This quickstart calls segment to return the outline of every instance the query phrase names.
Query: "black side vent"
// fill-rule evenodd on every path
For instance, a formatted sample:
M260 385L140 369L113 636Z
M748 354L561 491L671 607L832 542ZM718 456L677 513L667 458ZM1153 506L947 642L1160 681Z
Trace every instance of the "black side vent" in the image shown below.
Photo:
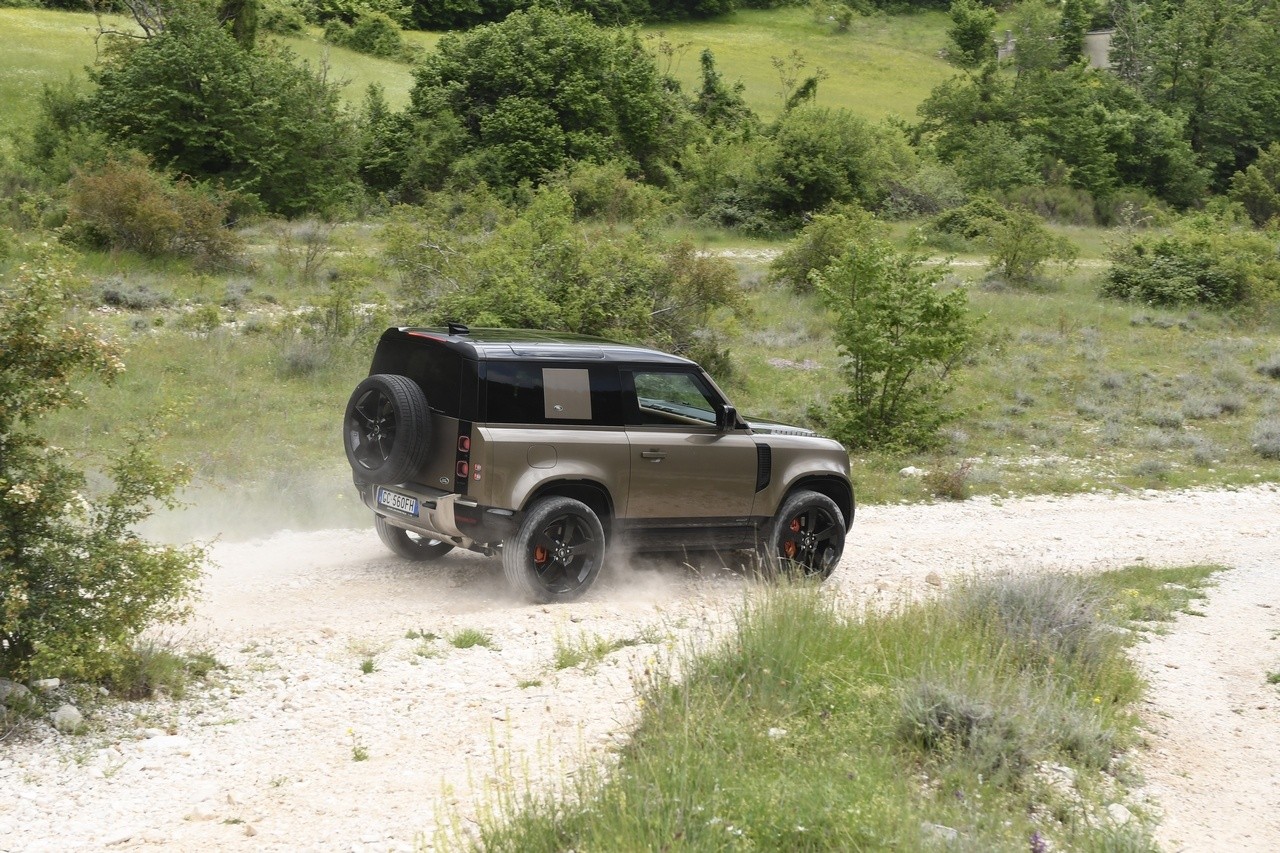
M771 481L772 469L772 451L770 446L762 443L757 443L757 475L755 492L759 492L767 488Z

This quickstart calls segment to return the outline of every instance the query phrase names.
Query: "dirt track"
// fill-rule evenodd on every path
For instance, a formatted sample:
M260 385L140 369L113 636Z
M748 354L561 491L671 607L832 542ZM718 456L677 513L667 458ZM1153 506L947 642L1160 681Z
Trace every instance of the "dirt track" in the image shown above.
M90 736L0 744L0 790L17 793L0 799L0 850L137 849L198 850L407 850L430 842L439 824L453 814L464 827L495 781L528 777L537 788L553 784L576 767L583 752L599 755L624 736L634 715L632 675L690 635L724 623L745 592L739 576L708 565L698 573L672 563L615 568L582 603L560 607L529 606L508 596L498 561L458 554L427 568L389 557L370 530L286 533L254 542L217 545L197 620L183 631L188 639L202 638L230 669L225 686L189 702L123 707ZM836 593L853 601L932 592L926 575L1049 570L1095 571L1144 561L1157 566L1209 562L1232 566L1198 617L1184 617L1174 632L1138 651L1154 685L1146 713L1154 726L1144 794L1158 798L1167 815L1159 837L1168 850L1280 850L1280 691L1264 679L1280 667L1280 490L1267 486L1244 490L880 507L861 509L842 565L829 583ZM555 646L584 637L642 639L592 669L554 669ZM489 633L493 648L455 649L444 639L465 628Z

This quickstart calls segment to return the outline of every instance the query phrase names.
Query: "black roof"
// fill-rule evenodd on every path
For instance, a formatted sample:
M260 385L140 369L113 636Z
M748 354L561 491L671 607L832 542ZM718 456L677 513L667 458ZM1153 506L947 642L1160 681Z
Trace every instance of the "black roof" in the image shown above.
M464 333L455 333L446 328L396 327L385 330L382 340L392 339L434 341L471 359L484 360L523 361L533 359L546 359L684 365L693 364L690 360L650 348L627 344L593 336L541 330L487 328L473 328Z

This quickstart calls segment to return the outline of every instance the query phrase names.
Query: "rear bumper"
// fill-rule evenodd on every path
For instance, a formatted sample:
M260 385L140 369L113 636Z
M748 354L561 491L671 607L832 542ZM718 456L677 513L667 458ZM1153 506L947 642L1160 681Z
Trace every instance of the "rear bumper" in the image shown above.
M486 507L455 493L426 489L410 484L387 487L357 482L356 487L363 503L376 514L384 518L394 526L446 541L463 548L473 548L477 546L495 546L513 535L519 525L519 513L506 509ZM379 490L386 490L396 495L412 498L416 504L416 514L379 503Z

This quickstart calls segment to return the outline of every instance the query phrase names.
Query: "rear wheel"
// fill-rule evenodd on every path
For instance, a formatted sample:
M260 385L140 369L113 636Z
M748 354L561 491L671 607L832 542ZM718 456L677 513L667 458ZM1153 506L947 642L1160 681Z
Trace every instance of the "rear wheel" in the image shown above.
M512 587L526 597L539 602L562 602L576 599L588 589L597 577L603 564L606 547L603 526L594 511L584 503L567 497L548 497L538 501L529 509L515 535L504 543L502 553L504 572Z
M767 529L761 545L761 556L767 570L779 569L789 573L824 578L830 575L838 563L843 550L846 534L844 518L835 502L825 495L810 491L798 491L787 497Z
M392 552L406 559L418 561L430 561L438 559L453 550L454 546L447 542L403 529L390 524L384 517L375 514L375 528L380 539Z

